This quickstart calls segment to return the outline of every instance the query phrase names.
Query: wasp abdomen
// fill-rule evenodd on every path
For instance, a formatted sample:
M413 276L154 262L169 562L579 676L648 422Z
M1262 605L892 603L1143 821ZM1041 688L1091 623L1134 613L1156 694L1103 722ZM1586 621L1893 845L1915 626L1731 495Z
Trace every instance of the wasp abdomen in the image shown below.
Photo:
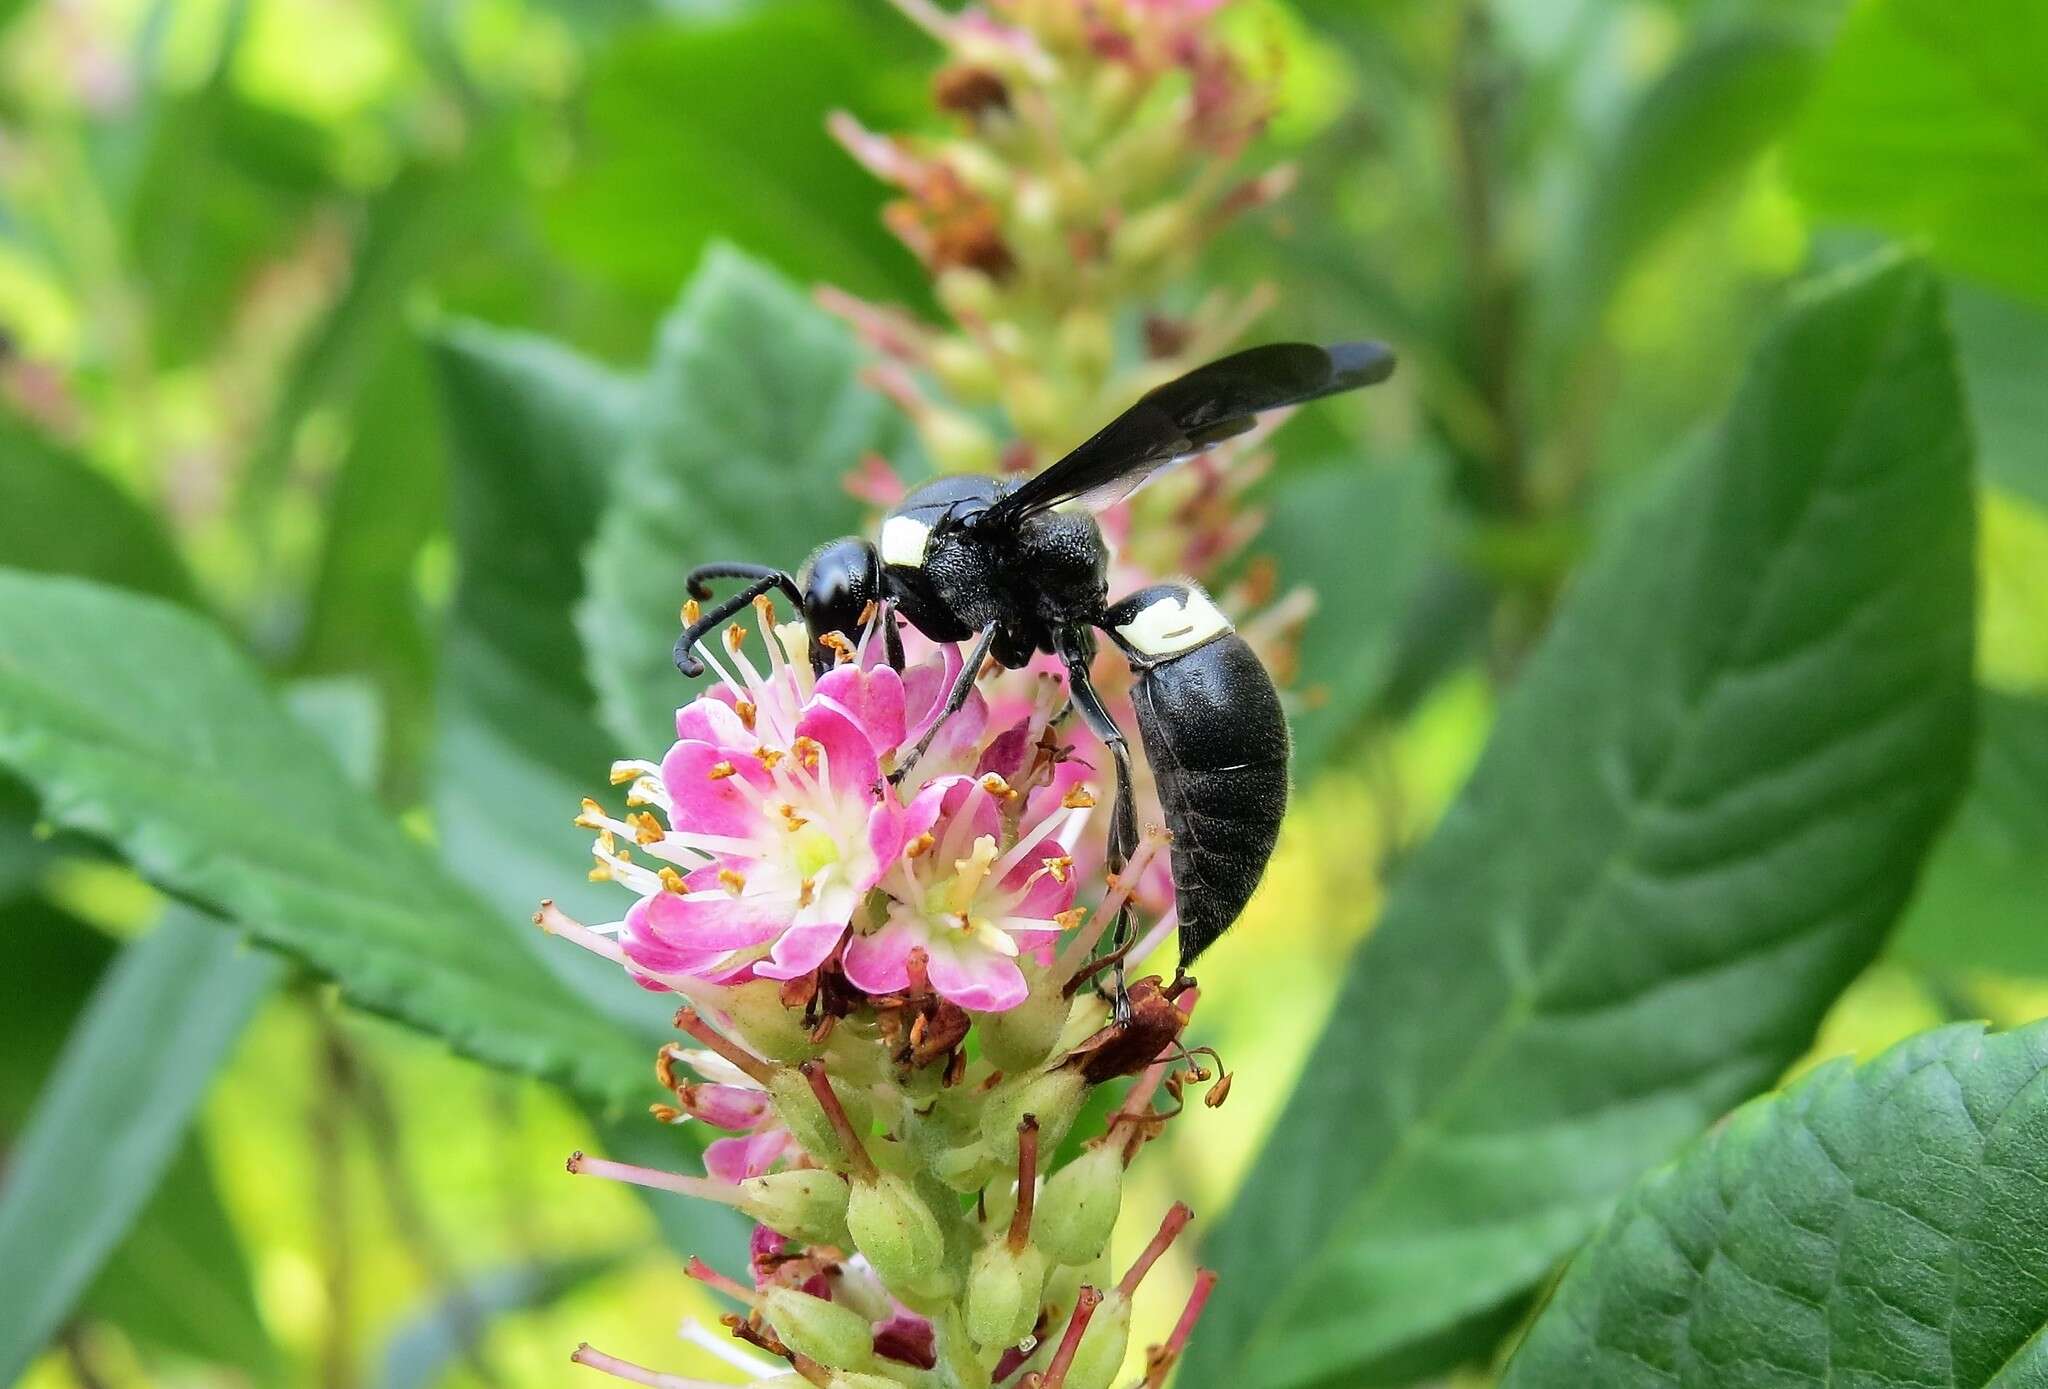
M1172 837L1171 862L1178 906L1181 962L1187 966L1237 919L1260 881L1274 847L1288 799L1289 736L1281 704L1269 676L1249 646L1217 616L1200 591L1181 585L1162 585L1126 600L1111 612L1111 621L1137 672L1133 700L1142 740ZM1199 639L1190 649L1172 650L1176 640Z

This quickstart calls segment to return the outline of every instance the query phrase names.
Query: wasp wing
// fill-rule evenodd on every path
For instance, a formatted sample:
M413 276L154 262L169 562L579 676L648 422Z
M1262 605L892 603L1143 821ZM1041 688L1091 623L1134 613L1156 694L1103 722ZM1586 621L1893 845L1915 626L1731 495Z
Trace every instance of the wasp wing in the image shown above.
M1324 347L1303 343L1272 344L1249 349L1201 366L1150 391L1080 446L993 503L979 524L1007 527L1031 514L1082 497L1106 501L1129 492L1163 468L1253 428L1260 413L1386 380L1395 366L1392 350L1379 342L1351 342Z

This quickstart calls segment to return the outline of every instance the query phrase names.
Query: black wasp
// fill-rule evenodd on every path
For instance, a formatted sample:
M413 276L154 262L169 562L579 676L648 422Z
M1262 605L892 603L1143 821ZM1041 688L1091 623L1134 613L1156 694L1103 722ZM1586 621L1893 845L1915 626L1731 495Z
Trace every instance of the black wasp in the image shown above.
M903 659L893 611L935 642L976 642L938 718L892 776L899 780L922 755L939 725L964 705L987 656L1016 669L1041 651L1057 654L1067 669L1072 703L1115 760L1116 785L1107 867L1119 873L1138 843L1127 741L1088 679L1097 628L1108 634L1134 669L1134 710L1169 828L1182 972L1237 919L1265 871L1287 802L1289 737L1278 695L1261 663L1203 590L1184 580L1151 585L1111 605L1107 593L1108 552L1092 511L1121 498L1160 470L1252 428L1259 413L1386 380L1394 357L1383 343L1357 342L1325 347L1296 343L1261 346L1209 363L1154 389L1062 459L1021 482L974 475L944 476L917 489L884 519L875 542L848 536L814 550L797 578L771 567L737 562L701 566L687 580L692 598L709 600L708 579L739 578L748 584L689 625L675 646L675 664L692 678L704 671L691 650L707 633L771 589L780 590L805 616L814 666L822 673L836 658L832 634L850 641L879 610L890 660L900 670ZM1125 946L1128 922L1120 915L1114 942ZM1087 504L1077 512L1054 509L1077 499Z

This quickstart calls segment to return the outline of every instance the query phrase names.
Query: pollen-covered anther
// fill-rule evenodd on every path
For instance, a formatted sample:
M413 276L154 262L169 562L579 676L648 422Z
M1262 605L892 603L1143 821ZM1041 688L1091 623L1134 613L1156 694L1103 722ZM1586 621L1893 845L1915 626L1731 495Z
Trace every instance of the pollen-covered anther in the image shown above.
M582 798L580 812L573 823L578 827L594 830L602 830L606 817L603 808L593 798Z
M638 779L642 771L640 764L621 761L613 764L609 774L609 783L615 786L627 784ZM587 799L583 802L587 806L593 803Z
M1074 907L1056 914L1053 919L1058 923L1062 931L1076 929L1087 915L1087 908Z
M656 873L664 891L678 895L685 894L688 890L687 884L681 873L674 866L664 865Z
M758 714L758 708L755 703L745 700L737 700L734 705L735 711L743 726L749 732L754 731Z
M664 1124L675 1125L683 1123L687 1117L684 1112L672 1105L657 1102L649 1105L649 1112L656 1121Z
M736 775L737 768L728 760L722 760L712 765L706 774L708 780L716 781L730 778Z
M814 878L806 877L801 880L799 887L798 905L800 909L809 907L815 899L816 884Z
M908 843L904 850L906 857L913 859L922 857L932 849L936 841L933 834L929 832L923 832Z
M733 624L722 634L724 643L729 652L737 654L743 646L746 636L746 629L738 624Z
M1071 810L1091 808L1097 804L1096 799L1086 786L1075 786L1063 798L1061 803L1063 808Z
M694 626L698 621L701 615L701 607L698 601L694 599L686 599L681 608L680 616L684 626Z
M1224 1071L1204 1095L1204 1106L1211 1108L1219 1108L1225 1103L1231 1087L1232 1074Z
M666 837L666 832L655 817L650 813L643 811L627 815L626 823L634 829L636 842L643 846L659 843Z
M992 796L1002 800L1014 799L1018 794L1010 785L1007 780L998 773L990 772L981 777L979 784L982 790Z
M730 894L736 897L744 892L747 880L743 874L729 868L720 868L717 874L718 881Z
M792 751L802 766L808 770L815 770L819 767L823 752L822 745L807 735L799 735L794 742Z
M820 635L817 639L819 645L833 652L838 662L845 663L852 661L856 655L856 649L842 634L835 632L827 632Z
M808 818L799 814L795 805L787 802L778 805L778 813L784 821L787 829L791 832L796 832L809 823Z
M763 745L754 750L753 755L765 770L773 771L787 755L783 750Z
M599 883L611 881L613 875L610 866L605 863L597 863L587 873L587 880L593 883Z
M1067 882L1073 867L1073 859L1066 854L1042 859L1042 866L1056 881L1063 884Z
M765 621L772 622L774 615L773 601L766 594L756 595L753 601L753 606L757 614Z

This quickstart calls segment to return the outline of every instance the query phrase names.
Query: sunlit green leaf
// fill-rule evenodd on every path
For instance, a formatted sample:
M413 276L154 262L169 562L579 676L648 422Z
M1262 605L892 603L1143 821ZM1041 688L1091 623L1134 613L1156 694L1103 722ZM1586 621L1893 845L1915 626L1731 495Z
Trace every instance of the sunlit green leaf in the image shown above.
M487 1062L560 1080L598 1100L629 1094L646 1062L640 1045L568 994L421 846L341 775L327 751L292 722L242 656L213 627L159 603L72 581L0 573L0 760L39 789L49 819L107 840L151 879L213 906L258 937L334 977L357 1005L398 1017Z
M11 1382L57 1327L147 1200L170 1160L214 1071L258 1002L267 996L282 972L278 960L248 949L235 935L189 911L176 910L124 954L105 980L69 1041L12 1154L0 1195L0 1307L0 1378ZM124 1092L141 1101L122 1105L118 1122L107 1123L107 1077L120 1076ZM195 994L209 1000L205 1009L190 1006Z
M1962 1389L2039 1384L2048 1370L2048 1289L2031 1260L2048 1235L2048 1024L1991 1036L1975 1023L1913 1036L1863 1067L1835 1061L1782 1094L1747 1105L1673 1164L1636 1185L1595 1241L1579 1256L1508 1369L1504 1389L1626 1389L1677 1384L1715 1389L1771 1384L1944 1385Z
M857 380L858 354L847 332L792 285L730 249L715 248L663 326L632 440L588 560L589 592L578 617L606 723L622 745L644 755L673 741L673 711L691 692L670 660L688 568L711 560L742 560L795 567L815 545L856 529L862 510L843 485L844 475L869 451L898 450L908 435L901 416Z
M2048 257L2042 254L2038 230L2048 219L2048 61L2048 12L2034 0L1987 0L1963 6L1941 0L1875 0L1854 7L1791 149L1790 167L1797 189L1825 216L1868 223L1890 232L1927 236L1939 261L2040 301L2048 301Z
M1226 1274L1185 1371L1190 1388L1353 1384L1438 1369L1491 1343L1462 1332L1491 1326L1591 1229L1624 1186L1801 1054L1834 996L1876 952L1963 780L1971 725L1971 508L1963 408L1934 278L1916 263L1888 261L1804 293L1758 354L1717 438L1590 563L1510 697L1472 783L1396 884L1384 919L1359 952L1299 1089L1206 1254Z

